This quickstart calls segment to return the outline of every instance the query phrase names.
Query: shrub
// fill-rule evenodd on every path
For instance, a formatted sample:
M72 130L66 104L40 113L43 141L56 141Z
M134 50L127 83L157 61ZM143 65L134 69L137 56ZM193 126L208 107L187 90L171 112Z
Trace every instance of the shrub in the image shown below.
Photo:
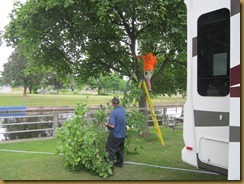
M89 110L89 109L85 104L79 103L76 108L74 117L70 121L63 123L62 127L57 130L57 153L62 153L64 156L66 166L71 170L75 171L86 170L90 172L94 173L101 177L105 178L109 177L112 173L112 163L109 159L108 154L106 151L105 146L107 141L108 133L103 124L106 120L107 116L104 111L102 107L98 110L94 112L95 120L89 122L86 116ZM134 108L127 113L127 128L125 142L125 154L131 149L137 153L141 152L143 148L143 139L138 135L142 132L144 119L144 115L139 112L136 108ZM111 105L109 108L111 109Z
M104 92L100 92L100 94L98 95L105 96L109 96L109 94Z
M108 158L108 154L105 149L106 140L107 134L106 129L101 127L101 124L96 121L89 122L85 117L89 109L86 105L82 104L78 104L75 111L75 115L69 122L65 122L61 128L57 130L57 142L58 144L57 149L57 153L62 153L64 156L66 167L74 171L86 170L93 173L97 174L101 177L106 178L113 173L111 169L112 165ZM100 116L97 120L102 120L103 117L107 117L101 115L104 112L99 112Z
M144 128L144 124L146 116L143 113L139 112L137 108L135 107L128 112L127 113L127 121L126 125L127 127L125 143L125 154L131 150L134 152L139 153L143 150L143 146L144 138L143 140L140 136L142 133Z

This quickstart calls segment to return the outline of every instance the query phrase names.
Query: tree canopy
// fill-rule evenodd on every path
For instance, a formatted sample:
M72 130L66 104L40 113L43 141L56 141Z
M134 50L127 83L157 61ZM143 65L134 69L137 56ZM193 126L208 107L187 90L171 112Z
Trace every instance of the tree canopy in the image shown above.
M153 90L159 93L175 93L175 91L185 90L185 85L181 85L178 80L179 78L186 82L185 74L186 62L186 8L182 0L156 0L152 1L144 0L137 1L131 0L84 0L80 1L68 0L29 0L23 5L17 2L11 14L11 21L7 27L4 37L8 44L14 46L23 45L25 56L40 64L55 67L60 75L72 74L82 82L86 82L90 76L98 78L101 74L105 75L110 74L115 71L121 75L129 76L135 82L141 80L143 73L142 64L131 57L134 54L140 54L150 50L157 56L158 66L152 79L153 85ZM159 87L160 81L165 83L166 88ZM171 78L170 82L165 80Z
M42 73L39 66L39 70L29 70L35 66L30 66L30 62L28 62L26 58L21 52L21 48L19 47L15 49L15 50L8 59L8 62L3 65L4 69L3 75L3 79L4 83L9 84L13 87L19 86L23 86L24 88L23 95L27 95L27 89L28 87L31 93L32 89L38 88L38 86L40 83L42 79ZM28 70L28 66L29 64L29 68Z

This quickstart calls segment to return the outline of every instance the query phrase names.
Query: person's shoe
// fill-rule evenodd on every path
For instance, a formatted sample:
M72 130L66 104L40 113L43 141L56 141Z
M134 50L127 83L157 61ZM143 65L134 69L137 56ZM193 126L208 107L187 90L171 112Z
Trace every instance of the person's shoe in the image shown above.
M123 164L115 164L115 166L120 167L118 168L123 168Z

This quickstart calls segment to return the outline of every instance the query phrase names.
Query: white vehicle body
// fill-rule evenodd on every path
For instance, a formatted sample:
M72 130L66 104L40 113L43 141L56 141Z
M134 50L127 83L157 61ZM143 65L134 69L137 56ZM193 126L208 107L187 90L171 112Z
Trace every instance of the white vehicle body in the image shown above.
M204 169L227 175L229 180L240 180L240 0L184 0L187 7L187 53L187 101L184 106L184 122L183 135L185 146L182 151L182 160L191 165Z

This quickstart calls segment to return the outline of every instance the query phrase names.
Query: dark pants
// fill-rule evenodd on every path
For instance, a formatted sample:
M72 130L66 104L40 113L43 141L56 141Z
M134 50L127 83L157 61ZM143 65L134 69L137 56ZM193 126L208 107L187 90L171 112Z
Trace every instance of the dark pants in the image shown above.
M108 137L107 141L106 150L109 154L109 159L113 162L115 162L116 159L116 163L115 164L120 167L124 166L123 165L123 161L124 147L124 138L117 138L112 134L114 133L110 133L110 135Z

